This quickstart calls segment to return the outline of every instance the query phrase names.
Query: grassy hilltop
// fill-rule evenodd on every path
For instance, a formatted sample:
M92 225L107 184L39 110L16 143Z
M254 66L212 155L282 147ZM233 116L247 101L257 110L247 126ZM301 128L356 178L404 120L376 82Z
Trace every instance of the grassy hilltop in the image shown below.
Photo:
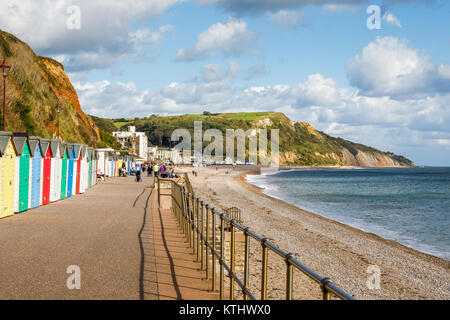
M123 119L104 119L92 117L98 127L105 131L124 130L130 125L135 125L137 130L146 132L152 145L172 147L177 143L170 140L173 130L180 128L188 129L193 134L194 121L202 121L203 130L214 128L219 130L225 134L225 129L241 129L245 130L253 128L280 129L280 159L282 164L317 165L330 165L379 166L413 166L412 161L389 152L383 152L367 146L339 138L332 137L322 132L316 130L307 123L303 122L294 122L282 113L272 112L232 113L225 113L213 114L205 111L204 114L192 114L172 116L160 116L154 115L145 118Z

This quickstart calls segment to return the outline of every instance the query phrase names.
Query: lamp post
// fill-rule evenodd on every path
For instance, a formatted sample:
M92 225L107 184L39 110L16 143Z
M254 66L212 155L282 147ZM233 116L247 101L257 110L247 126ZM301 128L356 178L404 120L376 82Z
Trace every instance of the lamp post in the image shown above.
M3 130L6 131L6 78L11 68L7 63L5 59L0 66L0 67L2 70L3 78L4 82L3 87Z
M60 139L60 111L62 107L62 106L58 101L58 105L57 103L56 108L58 115L57 131L58 139Z

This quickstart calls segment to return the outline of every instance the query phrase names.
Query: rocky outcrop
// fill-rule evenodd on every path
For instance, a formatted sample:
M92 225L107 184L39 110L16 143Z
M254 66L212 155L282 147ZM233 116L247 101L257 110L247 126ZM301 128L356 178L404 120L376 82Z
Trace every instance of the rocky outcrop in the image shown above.
M0 30L0 57L5 58L11 67L11 71L7 78L7 112L6 116L7 122L7 130L18 132L27 132L32 135L48 138L57 137L57 113L55 107L59 101L62 106L60 117L60 135L65 141L81 143L92 146L96 146L99 136L92 120L82 111L77 94L66 73L63 66L58 62L52 59L36 55L28 45L9 33Z

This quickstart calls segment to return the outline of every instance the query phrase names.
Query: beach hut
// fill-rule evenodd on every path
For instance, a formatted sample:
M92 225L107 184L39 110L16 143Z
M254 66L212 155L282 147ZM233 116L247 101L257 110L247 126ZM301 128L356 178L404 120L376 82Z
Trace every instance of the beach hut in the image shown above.
M29 137L28 141L29 141L30 150L31 158L31 174L29 186L30 184L29 208L35 208L40 206L41 200L41 187L42 161L43 155L39 137Z
M82 161L82 145L80 144L76 144L74 145L75 157L75 167L76 177L74 180L74 189L73 193L75 194L79 194L80 192L81 171Z
M118 156L117 169L117 174L119 177L119 170L122 169L123 159L123 157L122 156Z
M42 205L47 205L50 201L51 180L52 154L50 145L51 143L50 139L41 139L41 150L43 155L42 164L42 173L41 184L42 184L41 201L40 199Z
M114 156L110 156L109 158L110 166L109 165L110 169L109 176L112 177L114 177Z
M30 171L30 147L28 141L28 133L13 133L13 142L15 145L17 153L16 160L16 173L15 196L15 212L19 213L28 210L29 201Z
M60 193L61 185L61 168L62 164L61 155L61 141L58 139L50 139L50 145L52 157L51 162L51 174L50 197L50 201L52 202L56 201L60 199L61 191Z
M81 163L80 182L80 193L84 193L86 189L86 180L87 172L86 174L87 166L87 146L82 146L81 151Z
M68 163L67 184L66 197L71 197L73 192L74 174L75 154L74 145L73 143L67 143Z
M93 162L94 164L93 157L92 148L90 147L87 148L88 154L88 164L87 187L90 189L92 186L92 180Z
M131 169L133 165L132 164L132 158L131 156L127 156L127 174L130 175L131 175Z
M68 148L68 144L63 142L62 144L61 142L61 182L60 195L60 199L62 199L66 198L67 194L67 190L68 172L68 165L69 159Z
M1 205L0 210L0 218L8 217L14 214L14 206L15 184L15 173L16 159L17 153L13 141L12 136L12 132L1 131L0 134L0 185L1 183L0 201Z

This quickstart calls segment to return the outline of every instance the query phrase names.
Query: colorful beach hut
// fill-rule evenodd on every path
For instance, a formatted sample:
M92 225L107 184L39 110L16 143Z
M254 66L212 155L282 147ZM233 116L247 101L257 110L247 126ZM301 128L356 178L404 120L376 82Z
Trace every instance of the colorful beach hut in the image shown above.
M1 205L0 210L0 218L11 216L14 214L14 206L15 184L15 174L16 158L17 154L13 140L12 132L1 131L0 134L0 182L1 185L0 200Z
M93 159L92 148L88 147L87 150L88 156L87 161L88 159L87 182L87 187L88 189L91 188L92 184L92 179L93 163Z
M41 150L43 155L42 164L42 179L41 177L42 182L41 203L43 205L47 205L50 201L51 180L52 174L51 176L52 160L52 154L50 145L51 143L50 139L41 139Z
M61 177L61 167L62 163L61 158L61 141L58 139L50 139L50 146L52 155L51 166L51 174L50 197L50 201L52 202L56 201L60 199Z
M15 145L17 153L16 160L16 174L15 197L15 212L19 213L27 210L29 203L30 169L30 147L28 141L28 133L13 133L13 142Z
M35 208L40 206L41 202L41 181L42 161L43 157L42 150L39 137L29 137L28 141L29 141L30 150L31 158L31 170L30 184L29 208Z
M86 179L87 175L86 171L87 167L87 146L82 146L81 151L81 163L80 182L80 193L85 193L86 187Z
M66 197L71 197L73 192L74 175L75 155L74 145L73 143L69 143L67 144L68 162L67 185Z
M60 199L62 199L66 198L67 194L67 190L68 172L68 165L69 159L68 148L68 144L62 141L61 146L61 182L60 195Z
M75 160L75 167L74 171L75 173L74 186L73 193L75 194L79 194L80 192L81 171L82 161L82 145L80 144L74 144Z

